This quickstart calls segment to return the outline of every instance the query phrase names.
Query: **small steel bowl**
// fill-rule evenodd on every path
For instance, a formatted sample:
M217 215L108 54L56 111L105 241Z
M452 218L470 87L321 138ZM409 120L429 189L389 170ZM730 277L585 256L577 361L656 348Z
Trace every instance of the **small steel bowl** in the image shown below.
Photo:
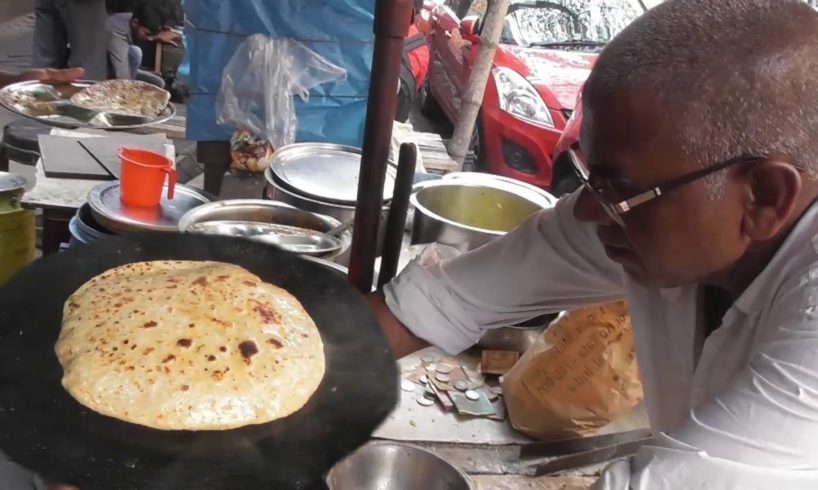
M327 484L331 490L470 490L472 487L467 476L450 463L430 452L411 446L387 442L374 442L366 445L334 466L327 476Z

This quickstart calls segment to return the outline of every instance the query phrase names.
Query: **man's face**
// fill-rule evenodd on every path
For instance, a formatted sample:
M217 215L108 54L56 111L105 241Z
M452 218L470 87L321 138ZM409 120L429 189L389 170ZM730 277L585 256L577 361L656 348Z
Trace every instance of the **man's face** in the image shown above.
M628 274L643 285L655 287L675 287L706 282L730 269L746 250L748 242L742 233L743 206L740 187L728 177L719 197L713 200L704 180L699 180L665 194L624 214L624 229L613 222L588 191L584 191L575 208L577 219L597 224L597 234L610 258L621 265ZM593 95L585 100L585 115L588 119L582 134L582 148L596 181L612 180L611 202L632 198L635 192L644 191L699 168L681 150L673 137L680 130L673 119L661 110L647 93L636 96Z

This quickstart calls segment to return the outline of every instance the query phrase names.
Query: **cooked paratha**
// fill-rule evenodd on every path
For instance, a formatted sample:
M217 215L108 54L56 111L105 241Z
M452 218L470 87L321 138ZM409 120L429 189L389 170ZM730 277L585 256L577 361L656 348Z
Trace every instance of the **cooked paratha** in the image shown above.
M134 423L165 430L222 430L271 421L293 413L305 405L322 380L326 363L319 331L299 302L289 292L268 283L239 266L216 262L158 261L130 264L107 271L84 284L65 303L61 335L55 349L64 371L62 385L77 401L96 412Z
M137 80L113 79L94 84L73 95L70 100L72 104L92 110L136 116L156 117L162 114L167 106L170 99L170 93L151 84Z

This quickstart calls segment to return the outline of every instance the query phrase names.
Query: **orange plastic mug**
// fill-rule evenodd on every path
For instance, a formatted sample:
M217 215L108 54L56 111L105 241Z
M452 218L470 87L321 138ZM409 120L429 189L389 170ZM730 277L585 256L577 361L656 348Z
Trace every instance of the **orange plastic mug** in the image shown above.
M146 150L130 148L121 148L118 153L121 160L121 173L120 180L121 200L125 205L141 207L154 207L159 205L166 176L168 180L168 199L173 199L177 175L170 159L158 153Z

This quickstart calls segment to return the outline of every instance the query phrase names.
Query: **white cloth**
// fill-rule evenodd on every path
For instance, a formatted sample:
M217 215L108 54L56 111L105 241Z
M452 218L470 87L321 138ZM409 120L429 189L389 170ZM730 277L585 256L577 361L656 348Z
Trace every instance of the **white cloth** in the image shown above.
M723 324L704 341L699 287L649 290L627 279L621 268L606 257L591 225L577 222L572 215L576 194L560 201L554 209L542 212L505 237L475 251L427 269L412 264L385 289L387 305L415 334L453 354L473 344L485 330L530 318L534 316L628 297L647 408L657 444L641 449L633 459L612 464L594 488L601 489L798 489L818 489L818 237L818 204L809 209L770 263L724 316Z

